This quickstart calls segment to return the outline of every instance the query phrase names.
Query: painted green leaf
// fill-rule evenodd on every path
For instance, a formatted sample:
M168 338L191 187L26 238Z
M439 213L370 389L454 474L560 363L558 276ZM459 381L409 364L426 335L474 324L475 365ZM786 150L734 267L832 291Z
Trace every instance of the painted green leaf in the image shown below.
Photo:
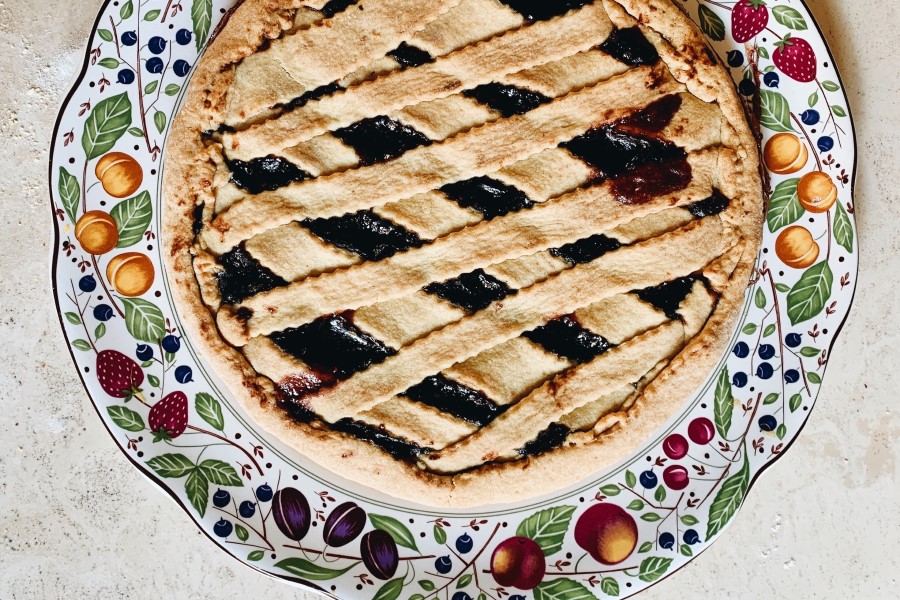
M755 333L756 332L758 328L756 324L752 323L748 323L742 330L743 333L747 335L751 335Z
M146 369L147 368L153 365L153 360L149 360L142 363L141 362L141 367Z
M192 470L185 483L185 488L188 498L192 505L201 517L204 516L208 503L209 487L209 483L201 470Z
M533 592L534 600L595 600L594 594L579 582L566 578L551 580L545 580L536 587Z
M777 185L770 199L769 207L767 215L767 221L770 232L774 233L779 230L797 221L805 214L805 210L799 201L797 190L799 179L795 178L781 182Z
M616 579L609 577L605 577L601 580L600 587L602 592L607 595L612 597L616 597L620 595L620 590L619 585Z
M822 352L818 349L813 347L805 347L800 350L800 354L805 357L815 357L817 356Z
M766 328L763 333L763 337L768 337L775 333L776 329L777 331L777 327L775 324L771 324L766 327Z
M425 596L421 594L414 594L410 596L408 600L424 600Z
M767 299L764 292L761 288L757 288L755 295L755 303L757 308L764 309L767 303Z
M811 382L815 384L821 384L822 380L820 375L818 373L814 372L808 372L807 375L807 379Z
M397 600L403 589L403 584L404 578L400 577L389 581L382 586L376 593L373 598L373 600Z
M836 242L847 250L848 253L853 253L853 248L854 234L852 224L848 213L842 204L839 201L836 205L836 210L834 220L833 234Z
M96 158L110 150L130 126L132 119L132 106L127 93L123 93L103 100L96 105L86 120L81 142L88 160Z
M97 32L99 37L103 40L107 42L113 41L113 36L112 32L106 29L98 29Z
M131 0L128 0L120 9L120 16L123 20L130 18L133 14L133 4Z
M221 431L224 429L224 420L221 405L218 400L209 394L204 392L199 392L195 397L195 409L199 416L216 430Z
M164 354L164 358L166 363L172 363L175 359L175 354L169 352L165 352Z
M522 522L517 529L517 535L534 540L541 548L545 556L550 556L561 550L565 535L569 527L572 515L575 510L575 506L557 506L537 512Z
M201 51L206 42L210 30L212 15L212 0L193 0L191 11L191 15L195 37L197 52Z
M749 460L745 448L745 454L742 468L738 473L726 479L718 492L714 501L710 507L706 539L709 540L719 533L735 514L740 506L748 490L750 477Z
M117 426L127 431L134 432L144 431L145 425L143 420L139 413L122 406L111 406L107 408L108 415Z
M799 394L795 394L790 397L789 403L789 408L792 413L799 409L802 404L802 396Z
M120 65L119 61L114 58L108 57L102 59L98 61L98 65L105 68L110 69L115 69Z
M264 551L260 550L255 550L248 555L247 560L254 562L261 560L265 555Z
M808 29L808 25L799 11L790 6L776 6L771 10L776 21L781 24L790 29L799 31Z
M848 116L846 111L842 106L838 105L833 105L832 104L831 109L834 114L839 117L844 117Z
M698 520L695 516L691 515L685 515L681 517L681 522L685 525L690 527L698 524Z
M728 370L726 366L719 375L715 391L714 412L714 416L716 428L719 434L722 438L726 438L732 423L732 419L734 407L732 386Z
M776 436L777 436L779 440L783 440L787 433L787 429L785 424L781 424L777 427L776 432Z
M127 199L114 206L110 214L116 223L119 235L119 239L116 248L124 248L132 246L141 241L152 220L152 205L150 195L146 190L134 197Z
M777 291L782 293L786 293L790 291L790 287L788 285L781 283L776 283L775 286Z
M628 505L627 509L634 511L639 511L643 510L644 506L644 502L639 499L635 499Z
M641 515L641 519L647 522L655 522L660 521L662 517L656 513L651 512Z
M119 297L125 308L126 328L135 339L151 343L157 343L166 335L165 319L160 309L150 302L139 298L131 298Z
M770 393L765 397L764 401L764 405L770 405L776 402L779 398L779 394L775 393Z
M145 94L151 94L156 91L159 85L159 81L152 81L145 86L144 91Z
M768 50L764 47L760 46L757 51L759 56L760 57L766 59L770 58Z
M827 261L823 261L807 270L787 295L787 309L788 315L794 325L813 318L820 314L824 308L831 294L833 282L833 275Z
M617 496L621 492L618 486L614 484L610 484L601 487L600 490L604 495L611 497Z
M72 342L72 344L75 348L82 351L88 351L92 349L90 343L85 340L81 339L77 339Z
M174 96L178 94L181 88L175 84L170 84L165 87L164 93L168 96Z
M249 538L249 533L246 528L239 524L235 524L235 533L241 541L247 541Z
M147 378L149 383L152 387L159 388L160 386L160 381L158 377L152 374L148 374Z
M791 125L790 108L789 104L785 97L780 93L772 90L760 90L761 106L761 114L760 121L761 125L775 132L792 132L794 131Z
M376 529L380 529L387 532L394 540L399 545L413 550L419 552L412 534L408 528L395 518L370 513L369 518L372 524Z
M162 477L169 478L180 478L195 470L195 466L191 460L182 454L164 454L152 458L147 463L156 473Z
M673 559L657 557L648 557L642 561L638 575L639 579L646 582L651 583L659 579L667 572L673 561Z
M487 600L487 597L485 593L484 592L480 592L477 598L477 600Z
M144 21L148 21L149 22L153 21L158 18L162 11L156 8L155 10L148 11L144 17Z
M713 11L704 5L699 5L699 24L704 34L714 41L723 41L725 38L726 28L724 23L720 17Z
M638 553L644 553L648 552L652 549L653 545L653 543L648 541L643 543L640 547L638 551Z
M832 81L828 80L821 83L824 89L830 92L836 92L841 89L839 85Z
M136 137L143 137L143 130L138 127L132 127L128 129L128 133L133 136Z
M243 487L243 483L236 471L232 466L223 461L215 459L207 459L198 465L198 467L210 481L218 485L239 487Z
M428 591L432 591L434 590L436 586L435 585L432 581L428 580L421 580L417 582L424 590Z
M473 577L471 574L466 574L461 577L457 582L456 587L458 589L463 589L470 585L472 581Z
M58 190L63 207L72 224L77 221L77 212L81 194L80 187L76 177L67 172L65 168L60 167Z
M626 486L630 488L634 488L637 483L637 479L635 474L629 470L627 470L625 476Z
M286 571L300 578L315 581L329 580L338 577L353 568L359 563L354 563L347 567L342 569L333 569L318 565L299 557L293 557L279 561L273 566Z
M692 557L693 555L692 551L689 545L685 544L681 544L680 551L682 555L688 557Z
M816 106L819 100L819 96L818 91L816 91L811 94L809 98L808 103L811 108Z
M98 340L104 336L106 332L106 325L103 323L99 323L95 329L95 339Z
M154 115L154 123L159 133L162 133L165 129L167 121L166 115L161 111L156 111Z
M447 539L447 535L443 528L436 524L433 529L433 535L435 540L438 544L442 544L446 543Z
M68 321L74 325L81 325L82 321L78 314L73 312L66 312L65 317Z
M656 490L654 494L656 501L660 503L664 501L667 495L665 487L661 484Z

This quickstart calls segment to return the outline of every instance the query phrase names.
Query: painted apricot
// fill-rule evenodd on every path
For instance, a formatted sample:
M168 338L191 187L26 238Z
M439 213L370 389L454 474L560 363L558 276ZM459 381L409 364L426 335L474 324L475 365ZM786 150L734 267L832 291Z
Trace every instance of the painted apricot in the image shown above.
M599 562L605 565L615 565L624 561L634 552L638 539L638 529L635 521L625 510L616 505L608 503L599 503L587 510L578 520L575 530L575 539L577 544Z
M799 171L808 163L809 155L807 147L797 136L789 133L779 133L772 137L767 143L764 150L764 161L769 170L777 174L791 174Z
M111 152L102 157L98 162L95 169L95 173L105 191L110 195L116 198L124 198L133 194L137 191L143 180L143 172L139 163L129 155L118 152Z
M800 203L807 211L814 213L825 213L833 206L837 199L838 191L836 186L828 174L820 171L814 171L802 177L798 185L798 195Z
M820 248L810 232L802 226L790 226L780 233L776 241L775 250L778 257L785 265L797 269L804 269L814 264L820 254Z
M546 572L545 557L539 545L531 539L526 537L514 537L501 542L494 551L491 558L491 572L498 585L505 587L513 587L523 590L530 590L536 587L542 580Z
M106 272L108 280L118 292L124 296L132 297L139 296L147 292L152 285L155 277L155 271L152 263L148 257L142 254L133 252L119 255L113 258L108 265Z
M75 237L86 252L95 255L100 255L108 253L117 245L119 237L117 226L113 218L107 212L97 210L87 212L78 219L75 228Z

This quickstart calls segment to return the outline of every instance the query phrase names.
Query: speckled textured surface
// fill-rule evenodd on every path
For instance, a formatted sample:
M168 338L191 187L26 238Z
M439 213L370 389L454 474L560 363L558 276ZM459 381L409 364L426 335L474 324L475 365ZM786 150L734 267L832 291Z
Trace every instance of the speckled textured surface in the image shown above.
M208 542L181 510L142 478L112 443L82 389L62 339L49 285L50 214L47 208L47 152L56 112L82 60L84 41L100 2L72 3L59 0L0 0L0 234L5 250L0 256L0 408L4 417L0 422L0 599L96 598L315 598L243 567ZM856 303L835 351L817 408L799 441L756 485L739 517L712 549L640 598L835 598L894 599L900 597L900 511L896 510L900 489L900 415L895 409L900 373L896 368L900 313L900 243L895 233L900 216L900 85L896 49L900 43L900 17L889 0L854 1L812 0L811 5L835 52L857 121L861 164L857 192L862 264ZM67 15L55 23L47 15Z

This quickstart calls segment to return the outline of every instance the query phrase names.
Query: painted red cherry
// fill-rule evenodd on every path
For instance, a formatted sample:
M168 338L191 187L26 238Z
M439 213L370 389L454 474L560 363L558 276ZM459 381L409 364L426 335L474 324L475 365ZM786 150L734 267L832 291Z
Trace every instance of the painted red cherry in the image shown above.
M536 587L543 579L546 569L544 554L539 545L531 539L526 537L513 537L500 543L494 551L491 558L491 572L498 585L505 587L513 587L523 590L530 590Z
M590 553L593 558L604 565L614 565L623 562L633 553L638 541L638 529L635 521L626 511L617 505L609 503L600 503L591 507L579 518L575 528L575 540L580 547Z
M679 491L685 489L688 485L690 480L688 472L686 468L680 465L672 465L665 470L663 474L663 479L667 487L675 491Z
M688 441L681 434L672 434L663 442L663 450L667 457L674 460L678 460L685 457L688 453L689 447Z
M710 419L704 417L700 417L691 422L688 429L688 437L695 443L701 445L705 445L711 442L714 437L715 433L714 425Z

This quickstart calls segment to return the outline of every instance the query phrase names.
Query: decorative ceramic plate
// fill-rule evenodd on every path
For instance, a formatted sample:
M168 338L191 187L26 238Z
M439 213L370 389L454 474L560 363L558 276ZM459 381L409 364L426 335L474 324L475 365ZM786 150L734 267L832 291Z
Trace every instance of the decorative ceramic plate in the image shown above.
M754 480L786 451L806 422L821 387L834 341L853 301L858 260L852 186L856 160L854 134L844 91L822 34L801 0L783 0L753 9L751 0L725 4L708 0L687 0L684 6L731 68L742 94L756 106L769 173L769 199L763 245L738 327L727 354L682 411L630 458L567 489L526 503L463 511L435 511L376 494L307 463L266 436L245 417L198 358L172 304L159 250L161 165L168 128L194 64L234 0L106 0L93 29L83 69L60 114L52 144L50 173L55 242L51 274L62 325L81 378L107 429L134 465L178 502L208 536L237 559L269 575L342 598L482 600L563 600L631 596L669 575L708 547L736 515ZM139 268L154 284L138 297L115 293L115 275L123 268ZM611 566L594 559L599 546L630 550L626 559ZM807 189L837 200L826 210L801 201ZM816 69L810 78L793 67L808 58ZM103 247L103 229L115 227L115 247ZM160 418L176 436L160 435ZM535 543L515 544L512 538L528 538Z

